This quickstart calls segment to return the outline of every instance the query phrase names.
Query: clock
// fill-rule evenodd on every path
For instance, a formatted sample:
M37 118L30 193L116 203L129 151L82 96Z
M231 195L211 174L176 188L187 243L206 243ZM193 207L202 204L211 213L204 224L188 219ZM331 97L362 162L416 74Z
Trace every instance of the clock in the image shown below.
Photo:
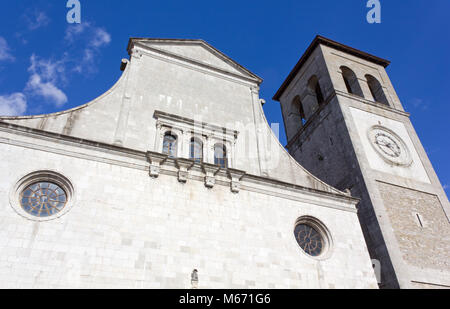
M387 128L377 125L369 129L368 136L371 144L374 148L377 153L386 161L391 164L402 166L408 166L412 163L412 159L408 148L403 140L395 133L391 130Z

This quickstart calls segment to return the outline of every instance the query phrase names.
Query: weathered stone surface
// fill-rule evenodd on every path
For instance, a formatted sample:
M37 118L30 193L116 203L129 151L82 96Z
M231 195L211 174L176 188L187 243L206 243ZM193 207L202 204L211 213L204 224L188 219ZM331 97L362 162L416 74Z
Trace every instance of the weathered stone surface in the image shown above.
M92 102L72 110L44 116L0 118L0 171L0 184L0 288L191 288L191 272L197 268L199 275L198 288L377 288L376 280L356 212L357 200L315 178L284 151L265 120L259 96L259 78L202 41L152 40L134 40L130 46L131 57L120 80L111 90ZM73 186L72 208L62 216L45 221L21 216L15 189L17 181L28 174L47 169L65 176ZM293 233L297 219L305 216L317 219L329 230L327 253L318 258L309 256L299 248ZM193 136L203 141L203 163L189 161L189 142ZM177 136L176 159L162 154L164 136L168 131ZM214 164L214 145L222 142L227 148L227 169Z

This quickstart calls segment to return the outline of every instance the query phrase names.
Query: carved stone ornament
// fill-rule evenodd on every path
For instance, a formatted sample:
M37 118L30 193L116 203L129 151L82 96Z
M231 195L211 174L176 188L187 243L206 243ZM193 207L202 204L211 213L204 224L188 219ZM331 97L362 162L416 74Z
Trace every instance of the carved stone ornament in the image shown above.
M160 165L166 160L168 156L163 154L149 151L148 153L147 151L147 158L150 164L149 172L150 176L156 178L159 176L160 170Z
M208 188L213 188L215 184L215 176L220 169L220 167L219 166L207 163L203 163L202 166L204 173L206 174L205 179L205 186Z
M238 193L240 190L240 182L242 178L245 174L245 172L240 170L232 169L228 169L228 176L230 177L231 181L231 191L234 193Z
M176 160L176 164L179 171L178 172L178 178L179 182L186 183L188 178L189 173L188 170L194 165L194 161L190 159L181 158L177 158Z

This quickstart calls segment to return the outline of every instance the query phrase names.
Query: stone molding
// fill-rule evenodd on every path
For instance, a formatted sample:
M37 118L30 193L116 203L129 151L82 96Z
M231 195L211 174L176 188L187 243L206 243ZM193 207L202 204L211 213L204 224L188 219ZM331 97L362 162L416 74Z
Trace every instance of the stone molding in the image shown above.
M192 133L210 135L214 134L223 136L229 139L235 140L239 136L239 131L215 125L176 115L156 110L154 113L154 118L157 119L157 126L179 127L183 130L189 131Z
M76 198L74 182L58 171L50 169L42 169L44 170L31 171L28 173L23 175L15 181L13 186L10 191L9 196L10 205L16 213L28 220L38 222L45 222L57 219L68 213L76 203ZM56 184L62 188L66 194L66 204L59 212L47 217L43 217L35 216L25 211L20 204L20 198L21 194L27 186L37 182L51 182Z
M336 97L342 96L348 98L364 103L365 104L361 106L368 106L377 108L380 110L388 111L393 113L400 117L405 117L409 118L410 114L406 112L398 110L380 103L374 102L358 96L353 94L349 94L345 92L335 89L331 95L325 100L325 104L316 109L303 126L291 139L285 147L294 151L297 149L291 149L292 147L300 138L304 133L310 131L314 131L315 127L317 126L316 119L319 118L321 113L330 102ZM376 110L371 112L376 113ZM361 107L358 108L361 109Z
M179 182L184 183L186 183L189 175L189 169L193 166L195 162L193 160L189 159L182 158L178 158L175 160L178 171L178 178Z
M147 152L147 157L149 161L150 165L149 170L149 175L152 177L156 178L159 176L161 164L165 162L168 157L169 156L160 153L152 152L148 151L150 152Z
M216 49L204 41L200 40L193 40L183 42L178 39L178 43L185 43L195 44L203 46L213 54L223 61L235 67L242 74L238 74L225 69L220 68L214 65L194 59L178 54L173 53L145 43L152 43L152 40L146 39L135 39L130 39L130 43L128 49L130 52L138 47L142 53L150 56L159 55L165 60L167 59L171 59L182 62L192 67L198 68L202 68L237 79L258 84L262 83L262 79ZM172 40L160 40L160 43L177 43Z
M221 168L219 166L207 163L203 163L202 166L202 168L205 174L205 186L208 188L213 188L216 182L215 175L219 172Z
M234 193L239 193L240 189L240 182L243 176L246 174L245 171L243 171L235 169L228 169L227 171L231 181L230 186L231 184L231 191Z
M0 137L0 143L47 152L70 157L89 160L101 163L110 164L149 172L149 156L155 158L154 162L159 161L159 174L178 176L175 161L160 153L152 152L145 152L113 145L41 130L4 122L0 120L0 132L17 136L17 138ZM240 191L244 190L312 204L322 207L337 209L356 213L356 205L359 199L341 194L284 182L276 179L244 173L240 181ZM33 138L42 144L23 142L20 137ZM200 181L205 181L204 177L189 174L189 178ZM202 171L201 165L195 163L191 170ZM222 179L214 183L225 186L230 186L229 181L225 183ZM222 175L223 170L219 169L215 176ZM318 202L318 198L327 200ZM71 151L68 147L76 148ZM46 145L53 142L52 146ZM129 162L130 158L134 162Z
M235 146L239 132L235 130L204 122L164 112L158 110L153 113L156 120L155 146L153 150L162 151L164 136L168 131L177 136L177 157L190 158L190 141L193 137L201 141L203 145L203 160L208 163L214 163L214 146L217 144L223 144L227 150L227 161L229 167L234 167L235 161Z

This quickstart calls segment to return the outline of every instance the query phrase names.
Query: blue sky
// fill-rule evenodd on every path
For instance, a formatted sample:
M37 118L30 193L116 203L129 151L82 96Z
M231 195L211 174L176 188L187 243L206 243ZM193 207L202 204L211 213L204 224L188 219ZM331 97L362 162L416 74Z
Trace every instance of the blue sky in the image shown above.
M0 12L0 114L40 114L68 109L88 102L110 88L120 75L120 59L128 57L126 47L129 37L202 38L265 80L261 88L261 95L267 102L264 108L269 122L282 122L279 104L271 98L314 37L319 34L392 61L388 73L406 110L411 113L411 119L444 187L450 186L450 168L447 162L450 151L450 145L448 141L450 108L448 87L450 83L450 0L382 1L382 24L367 24L366 19L366 0L229 1L113 0L81 0L82 25L69 25L66 20L66 0L9 1ZM285 144L284 130L280 130L280 141Z

